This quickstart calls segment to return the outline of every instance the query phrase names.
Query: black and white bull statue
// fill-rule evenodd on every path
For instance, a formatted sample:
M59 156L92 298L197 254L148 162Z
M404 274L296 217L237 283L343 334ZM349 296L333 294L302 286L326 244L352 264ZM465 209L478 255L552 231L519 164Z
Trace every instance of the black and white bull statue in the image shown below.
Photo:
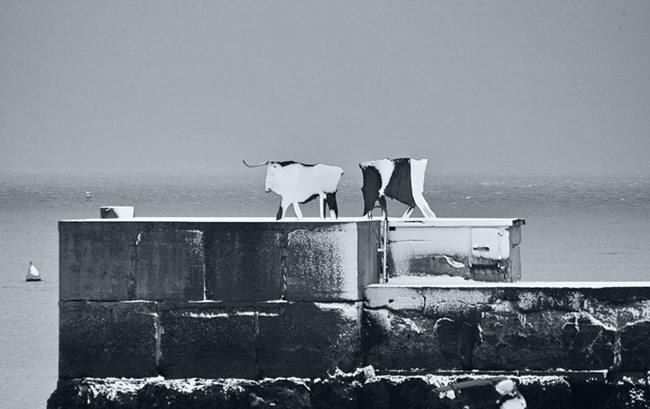
M407 205L407 209L402 218L410 217L414 207L418 207L425 218L436 218L435 214L430 208L423 195L424 180L427 163L427 159L398 158L400 159L381 159L359 163L363 176L363 185L362 190L364 201L364 216L372 217L372 211L377 200L383 212L387 216L386 201L385 196L394 199Z
M276 220L284 219L289 206L293 205L294 211L299 221L303 218L299 205L310 201L319 198L320 210L320 217L325 218L328 206L331 218L338 218L338 208L336 200L336 193L338 189L338 184L344 171L339 167L322 164L304 164L292 161L285 161L281 162L267 161L254 165L250 165L243 161L246 166L250 167L267 166L267 172L265 186L266 192L273 192L282 197Z

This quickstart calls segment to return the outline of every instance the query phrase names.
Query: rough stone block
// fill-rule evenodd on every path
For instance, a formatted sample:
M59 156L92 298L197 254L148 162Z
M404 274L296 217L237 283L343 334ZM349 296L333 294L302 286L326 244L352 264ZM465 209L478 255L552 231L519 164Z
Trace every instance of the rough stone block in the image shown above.
M296 222L243 222L221 223L206 232L207 265L206 280L206 294L208 299L218 301L253 301L282 300L303 302L316 301L362 301L364 286L378 281L377 249L379 245L379 222L364 220L349 222L338 221Z
M212 228L206 234L206 296L208 300L229 301L254 301L277 300L282 298L283 290L282 267L280 263L283 256L283 232L280 228L281 224L269 223L224 223L216 227Z
M621 370L626 371L647 371L650 367L650 321L645 320L633 322L625 326L621 331L620 338L621 360Z
M339 224L327 223L294 230L288 233L286 268L286 291L285 298L290 301L362 301L364 286L378 282L377 256L378 240L372 236L371 223L343 223Z
M287 303L277 305L274 310L259 314L258 359L261 377L289 376L304 377L325 377L328 373L333 374L337 368L348 372L361 364L359 318L361 303Z
M59 363L59 378L92 377L149 377L158 375L156 347L158 332L158 318L155 304L143 302L121 303L90 302L60 302Z
M523 368L531 370L548 370L569 367L570 359L568 351L561 347L562 343L561 334L564 314L552 311L522 315L515 310L506 311L493 311L485 312L480 322L481 343L475 346L472 355L472 366L478 369L487 370L514 370Z
M202 234L201 230L189 230L180 225L172 223L153 223L105 220L90 222L60 222L60 297L61 301L78 300L111 301L130 300L204 300L204 274L205 266Z
M162 375L171 378L191 378L195 377L212 378L256 378L258 374L256 359L257 317L258 313L255 308L244 305L239 307L215 305L211 303L200 303L195 306L172 304L161 308L160 369Z
M104 300L109 301L133 299L135 297L134 274L138 228L134 223L110 222L59 222L59 288L60 300L64 301L73 300Z
M363 347L366 362L384 370L407 370L415 368L438 370L470 369L489 370L604 370L645 371L650 367L650 355L647 340L650 335L649 289L641 286L581 287L574 285L547 287L501 284L467 285L453 286L418 286L372 285L367 288L364 306Z
M432 388L425 378L417 377L377 376L366 381L363 386L362 408L383 409L401 408L408 409L426 408L426 402L428 394Z
M203 234L202 230L189 230L167 225L166 227L142 230L138 233L136 249L135 270L136 299L153 300L204 300L204 286L205 264Z

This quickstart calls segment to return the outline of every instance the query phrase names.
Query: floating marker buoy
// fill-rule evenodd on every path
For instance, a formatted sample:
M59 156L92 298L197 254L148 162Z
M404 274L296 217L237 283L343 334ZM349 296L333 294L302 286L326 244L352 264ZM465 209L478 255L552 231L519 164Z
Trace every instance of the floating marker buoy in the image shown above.
M41 278L38 271L31 261L30 260L30 265L28 269L26 280L27 281L41 281Z

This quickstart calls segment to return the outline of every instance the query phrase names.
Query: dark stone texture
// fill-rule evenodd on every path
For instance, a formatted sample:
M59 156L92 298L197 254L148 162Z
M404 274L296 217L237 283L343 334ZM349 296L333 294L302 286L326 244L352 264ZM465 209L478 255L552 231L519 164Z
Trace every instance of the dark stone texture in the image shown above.
M361 363L361 352L359 326L360 303L288 303L286 304L277 304L272 311L259 315L257 347L259 369L262 377L292 376L303 377L323 377L339 368L344 371L353 369Z
M566 322L562 329L562 336L564 349L568 351L570 362L570 367L577 370L595 368L609 368L614 367L615 363L617 343L617 334L615 330L605 327L601 324L595 322L589 315L583 314L576 314Z
M648 370L650 367L650 321L641 321L631 323L623 328L620 335L621 351L621 370L626 371L631 371Z
M165 383L148 383L137 392L136 399L136 408L198 409L213 408L226 409L236 409L249 407L250 398L245 388L251 384L242 383L233 387L227 382L201 380L187 381L169 381Z
M61 301L76 300L93 300L104 301L127 300L135 298L135 279L134 275L137 237L140 227L134 223L116 222L106 221L104 222L59 222L59 295Z
M113 303L61 302L60 307L59 362L59 379L82 377L138 377L157 376L156 355L156 344L158 321L155 303Z
M357 409L360 407L362 387L362 382L353 379L347 380L334 379L318 379L313 382L310 387L312 396L313 409L329 409L333 408L342 409Z
M83 300L102 301L143 300L202 300L204 296L204 271L205 267L202 234L201 230L187 230L182 226L165 223L156 224L145 222L124 222L102 221L98 222L60 222L60 300L65 301Z
M208 378L256 378L258 374L256 351L256 312L254 308L203 305L199 306L166 306L161 309L161 324L162 330L160 346L160 371L163 376L173 378L199 377Z
M119 220L101 219L97 220L59 222L60 250L60 301L184 300L189 301L207 300L248 302L285 299L291 301L362 301L364 286L378 281L378 266L376 250L379 246L379 221L324 221L284 222L252 221L239 222L223 220L178 221L142 219Z
M204 280L205 268L203 234L200 230L168 229L156 228L138 233L135 275L136 291L136 298L147 300L204 300Z
M433 387L421 377L406 377L402 378L394 377L376 377L370 379L364 383L362 393L362 408L383 409L403 408L404 409L416 409L424 407L428 394Z
M281 263L283 256L286 260L286 243L285 234L280 224L272 223L258 224L250 223L223 223L216 229L212 229L206 233L206 263L206 295L208 300L233 301L253 301L276 300L281 299L284 293L283 284L283 267Z
M650 322L643 318L650 316L648 305L650 290L646 287L608 287L604 288L499 286L416 286L372 285L366 288L366 299L364 303L363 336L364 363L372 365L381 370L410 370L417 369L440 370L471 369L497 371L502 370L595 370L644 371L650 369Z
M361 301L363 297L363 288L367 285L378 281L378 268L377 257L379 222L338 223L333 221L325 223L319 222L224 223L206 233L207 259L206 287L208 299L224 301L259 301L284 299L290 301L308 302L313 301Z
M284 379L266 380L257 384L253 384L247 389L249 398L249 403L250 407L262 409L278 408L295 409L308 409L312 408L311 392L304 380L295 379Z
M380 370L394 370L420 368L432 369L441 367L442 352L438 347L438 338L434 329L436 322L416 315L400 314L387 311L374 311L365 313L364 324L364 363L369 364Z
M491 408L490 404L517 396L495 394L495 382L504 377L463 373L454 375L388 376L340 374L336 376L317 380L292 378L255 381L236 379L164 379L160 378L140 379L75 379L61 380L46 404L48 409L76 409L197 408L243 409L262 408L320 409L328 408L359 409L484 408ZM628 373L599 379L587 373L574 373L561 376L535 375L508 375L523 396L529 409L586 409L649 408L647 377L646 373ZM455 399L449 399L449 395L443 392L453 390Z
M479 340L480 335L478 326L476 324L448 319L441 319L436 322L434 329L436 333L438 342L438 347L442 354L442 361L447 357L451 358L452 365L456 363L463 369L471 369L472 355L475 345ZM444 368L448 366L443 363Z
M561 377L553 376L529 377L525 376L518 379L517 388L526 400L527 409L574 409L574 395L571 386L567 380ZM595 409L599 406L592 406Z
M472 366L477 369L486 370L516 370L522 368L533 370L547 370L566 367L569 360L568 351L560 347L562 344L560 334L563 314L552 311L528 314L524 317L515 312L496 311L494 312L485 312L480 324L482 341L473 352Z

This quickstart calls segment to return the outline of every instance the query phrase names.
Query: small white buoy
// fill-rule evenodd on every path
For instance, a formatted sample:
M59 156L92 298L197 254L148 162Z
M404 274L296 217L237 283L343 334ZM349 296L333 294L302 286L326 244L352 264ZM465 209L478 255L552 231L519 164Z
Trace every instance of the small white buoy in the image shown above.
M30 260L30 265L28 269L27 278L26 276L26 281L41 281L41 278L38 271L31 261Z

